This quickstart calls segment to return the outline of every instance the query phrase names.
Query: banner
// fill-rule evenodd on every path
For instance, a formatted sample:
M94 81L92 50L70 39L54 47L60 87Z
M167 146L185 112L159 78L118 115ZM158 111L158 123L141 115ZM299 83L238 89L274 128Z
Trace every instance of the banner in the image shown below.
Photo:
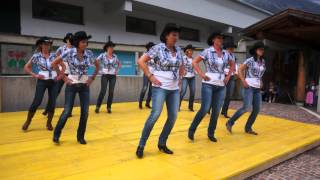
M2 44L1 45L1 73L4 74L13 74L11 75L18 74L26 74L24 71L24 66L33 54L33 50L32 46L24 45L23 45Z

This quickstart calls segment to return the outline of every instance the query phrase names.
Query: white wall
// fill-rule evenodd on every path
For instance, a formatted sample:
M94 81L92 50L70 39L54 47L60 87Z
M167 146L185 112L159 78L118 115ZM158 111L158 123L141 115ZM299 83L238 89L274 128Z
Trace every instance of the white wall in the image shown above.
M215 27L215 23L203 23L203 21L195 21L194 18L186 21L186 17L183 14L179 15L166 13L165 15L156 13L150 13L140 8L138 10L134 9L132 13L122 11L120 7L116 6L112 3L108 3L108 1L96 0L69 0L66 3L83 6L84 8L84 25L78 25L66 23L36 19L32 19L32 0L21 0L21 35L45 36L44 35L56 38L62 38L66 32L73 32L81 30L84 30L93 36L92 41L104 42L107 36L111 35L112 40L117 43L133 45L142 45L149 41L159 42L159 36L165 24L169 22L200 30L200 36L201 42L190 42L181 40L178 44L183 45L190 43L196 46L201 47L206 47L206 39L208 35ZM126 14L136 17L139 17L152 20L156 20L157 32L157 36L125 32L125 18ZM66 2L63 0L57 0L55 1Z
M235 0L133 0L135 1L164 8L179 12L184 13L222 23L241 28L244 28L261 20L269 16L269 15L234 1Z

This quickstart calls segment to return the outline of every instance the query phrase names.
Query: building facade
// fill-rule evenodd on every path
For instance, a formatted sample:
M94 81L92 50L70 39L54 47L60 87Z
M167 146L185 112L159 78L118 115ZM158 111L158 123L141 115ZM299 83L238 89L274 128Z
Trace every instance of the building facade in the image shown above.
M0 26L0 35L1 79L5 78L9 81L2 81L1 86L1 107L2 111L25 110L27 106L15 108L14 100L9 104L4 96L13 89L19 91L19 88L13 86L12 80L19 81L23 81L28 77L23 70L24 64L28 61L34 50L34 44L37 38L41 36L48 36L54 39L54 49L63 44L62 39L67 32L75 32L82 29L93 36L89 43L89 47L97 55L102 52L103 45L109 38L118 45L115 48L117 54L123 65L119 79L130 77L135 81L136 89L140 89L140 84L141 78L136 78L135 76L141 77L141 73L136 64L138 57L145 51L144 46L147 42L152 41L156 43L160 42L159 37L162 30L166 24L175 24L181 27L182 31L180 37L179 45L184 46L188 44L192 44L197 48L196 53L207 46L206 41L209 34L214 31L221 31L233 37L237 40L242 38L236 34L242 29L269 16L266 12L254 8L233 0L177 0L175 1L165 0L69 0L12 0L3 4L0 9L0 18L2 22L6 22L5 26ZM130 97L118 100L136 100ZM139 95L132 93L133 98ZM126 97L126 93L118 95ZM27 104L32 101L27 98ZM6 86L4 89L4 82L7 82ZM240 56L245 52L239 52ZM63 104L58 101L58 105ZM33 89L28 90L33 92Z

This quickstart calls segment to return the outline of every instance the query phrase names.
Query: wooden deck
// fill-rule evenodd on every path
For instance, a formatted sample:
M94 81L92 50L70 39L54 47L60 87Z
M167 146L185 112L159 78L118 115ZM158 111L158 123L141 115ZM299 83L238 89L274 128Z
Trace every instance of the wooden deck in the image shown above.
M224 125L227 119L220 116L216 134L219 143L213 143L208 140L206 135L209 116L206 116L195 135L195 142L190 142L187 137L187 130L196 112L190 112L186 110L188 106L184 103L168 142L168 146L174 151L174 155L167 155L159 152L157 148L157 140L167 114L163 113L155 126L145 149L145 159L136 159L135 152L144 123L150 112L149 109L138 110L138 103L114 103L112 114L107 114L103 107L100 114L94 114L94 107L90 107L90 111L86 137L88 145L79 145L76 140L76 132L79 119L79 108L74 109L74 116L69 119L61 137L61 145L57 146L52 143L52 133L45 129L46 118L38 111L30 127L28 132L22 132L21 127L26 117L26 112L0 113L0 128L1 132L0 145L0 179L11 179L15 180L30 179L49 179L148 179L240 179L267 168L319 144L320 140L320 126L301 123L263 115L258 116L254 129L258 132L259 136L254 136L243 133L243 129L248 113L243 116L234 127L234 134L228 134ZM58 109L54 120L55 124L62 110ZM195 110L199 109L199 105L195 104Z

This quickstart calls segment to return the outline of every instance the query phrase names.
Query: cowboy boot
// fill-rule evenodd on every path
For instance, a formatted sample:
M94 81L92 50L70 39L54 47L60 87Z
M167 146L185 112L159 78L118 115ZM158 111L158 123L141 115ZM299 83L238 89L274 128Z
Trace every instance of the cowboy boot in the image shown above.
M52 131L53 130L52 121L54 114L53 112L48 112L48 117L46 126L47 128L47 130Z
M27 120L26 121L22 127L22 130L26 131L28 128L30 124L35 113L36 112L33 112L29 111L27 116Z

